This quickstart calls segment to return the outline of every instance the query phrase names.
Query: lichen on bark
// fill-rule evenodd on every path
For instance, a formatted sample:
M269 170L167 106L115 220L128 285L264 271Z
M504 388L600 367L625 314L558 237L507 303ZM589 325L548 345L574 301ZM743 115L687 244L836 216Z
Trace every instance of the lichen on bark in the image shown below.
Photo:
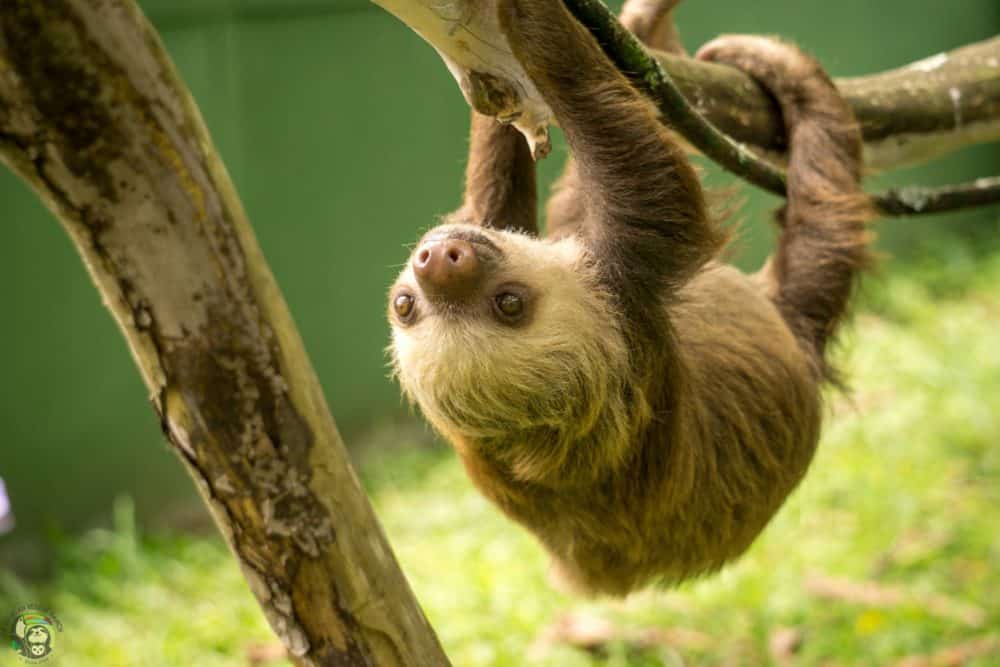
M166 435L193 478L239 562L270 623L298 664L447 665L447 660L405 581L352 469L293 324L193 101L174 71L154 31L131 0L41 2L12 0L0 5L0 158L31 184L68 231L130 346Z

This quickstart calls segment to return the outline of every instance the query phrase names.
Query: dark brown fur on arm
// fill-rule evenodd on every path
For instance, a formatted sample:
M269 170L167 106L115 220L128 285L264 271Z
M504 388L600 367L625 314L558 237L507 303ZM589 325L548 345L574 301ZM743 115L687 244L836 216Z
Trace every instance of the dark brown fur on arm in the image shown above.
M860 274L871 262L868 248L872 237L865 224L876 214L860 185L862 149L862 138L850 108L817 63L790 44L763 37L736 35L720 37L699 50L698 58L729 63L755 77L779 102L789 137L788 200L778 217L782 230L774 256L761 274L768 282L770 295L802 345L816 360L825 377L832 376L825 359L826 345L842 320Z
M636 256L636 261L615 264L619 270L616 280L639 283L658 294L661 287L681 284L717 252L726 237L707 215L699 180L683 153L657 119L652 105L639 94L603 53L589 32L573 19L561 2L550 0L502 1L499 16L514 52L556 116L573 153L580 179L579 190L586 216L586 231L596 245L608 245L613 255ZM656 267L652 274L632 275L629 267Z
M686 56L671 15L679 0L627 0L620 15L621 23L634 33L639 40L649 48ZM553 192L546 205L546 216L547 236L559 237L572 232L582 220L584 213L581 199L580 180L573 157L569 155L562 174L553 186Z
M472 111L469 155L466 173L466 189L462 208L450 217L456 222L465 222L498 229L507 229L537 236L537 193L535 165L527 142L518 130L511 125L500 124L496 119Z

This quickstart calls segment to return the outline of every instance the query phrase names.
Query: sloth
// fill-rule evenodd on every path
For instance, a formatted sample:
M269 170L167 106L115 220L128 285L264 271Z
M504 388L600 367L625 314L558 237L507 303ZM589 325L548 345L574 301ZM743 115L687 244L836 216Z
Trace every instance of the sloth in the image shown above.
M514 128L473 112L464 204L421 238L389 294L392 366L404 392L456 451L477 489L509 516L532 532L552 557L555 584L583 594L621 596L653 582L668 584L715 571L745 551L803 477L820 437L822 385L837 379L825 356L868 256L866 222L873 210L860 189L861 138L852 113L818 63L791 44L757 36L724 36L703 47L696 57L738 67L758 81L778 101L789 139L788 198L778 217L780 233L775 252L759 272L747 276L718 259L729 235L710 213L695 170L652 106L611 63L589 32L556 0L498 0L496 10L511 47L561 126L573 155L547 206L547 235L537 234L535 167L526 141Z

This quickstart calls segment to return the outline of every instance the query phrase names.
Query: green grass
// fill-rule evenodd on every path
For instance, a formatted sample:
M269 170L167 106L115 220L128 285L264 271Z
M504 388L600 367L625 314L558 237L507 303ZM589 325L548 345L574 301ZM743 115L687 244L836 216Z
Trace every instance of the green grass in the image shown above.
M850 398L830 394L830 416L819 454L808 477L746 557L719 574L669 591L643 592L623 602L581 602L551 591L545 582L546 558L529 536L502 517L472 489L455 459L443 448L394 446L390 454L369 456L364 473L380 516L415 589L455 666L775 665L768 645L777 629L791 628L802 638L795 665L893 665L904 659L1000 634L1000 255L982 257L949 247L933 262L884 267L884 276L869 280L861 309L839 353L855 390ZM57 544L57 574L38 586L0 577L0 607L36 600L58 613L65 627L58 650L58 665L245 665L247 645L274 641L225 548L213 538L137 535L126 503L118 509L115 528ZM586 614L629 628L673 629L673 644L638 652L618 643L597 656L563 645L539 647L538 639L552 622L569 613ZM819 575L900 589L900 599L880 605L820 597L805 587ZM1000 665L999 654L946 664Z

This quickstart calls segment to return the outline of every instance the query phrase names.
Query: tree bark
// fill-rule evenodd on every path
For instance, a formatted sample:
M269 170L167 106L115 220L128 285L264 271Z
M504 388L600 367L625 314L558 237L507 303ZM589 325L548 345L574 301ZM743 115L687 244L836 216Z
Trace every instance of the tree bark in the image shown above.
M771 159L762 158L759 153L768 151L760 149L756 152L722 132L701 113L639 40L619 21L602 0L563 0L571 13L588 29L620 71L627 74L631 81L653 101L665 122L692 146L724 169L757 186L779 196L786 196L787 174ZM868 195L874 208L880 215L922 215L1000 202L1000 178L981 178L969 183L930 188L911 186ZM943 64L939 60L919 64L917 68L922 70L938 68ZM957 89L951 89L949 94L956 101L961 97ZM956 116L960 119L962 110L957 106ZM654 7L661 2L652 0Z
M195 480L273 628L298 665L444 666L449 663L412 593L352 469L296 329L197 110L154 31L131 0L6 0L0 7L0 158L32 186L66 228L131 348L167 437Z
M865 142L865 165L872 170L879 171L922 163L966 146L1000 139L1000 37L995 37L889 71L862 77L835 79L835 83L852 107L861 126ZM783 152L785 134L777 106L758 84L737 69L657 52L653 54L696 109L732 138L769 152Z
M924 162L969 145L1000 139L1000 36L880 74L835 80L857 114L865 140L865 163L870 170L885 170ZM473 108L482 113L514 121L540 155L547 151L547 126L552 116L540 95L512 54L495 18L495 1L454 0L444 3L433 0L371 0L399 18L439 51ZM784 133L776 104L750 77L732 68L658 52L652 53L698 111L731 138L768 153L782 152Z

